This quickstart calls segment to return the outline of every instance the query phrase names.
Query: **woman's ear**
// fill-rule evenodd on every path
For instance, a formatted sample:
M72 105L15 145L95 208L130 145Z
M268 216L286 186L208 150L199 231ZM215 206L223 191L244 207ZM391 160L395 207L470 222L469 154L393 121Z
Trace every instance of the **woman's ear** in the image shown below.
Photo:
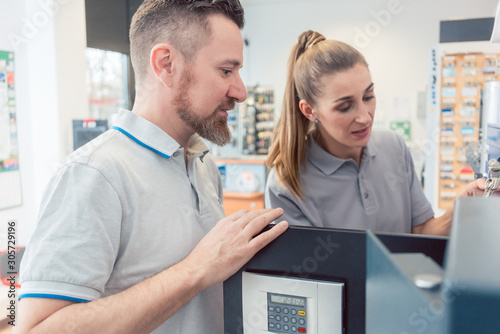
M315 121L317 118L313 108L306 100L303 99L299 101L299 107L304 116L310 120L311 122L315 122Z
M176 66L174 66L175 56L175 52L173 47L167 44L156 44L152 49L150 55L150 64L154 74L165 86L170 87L172 86L173 78L174 73L175 75Z

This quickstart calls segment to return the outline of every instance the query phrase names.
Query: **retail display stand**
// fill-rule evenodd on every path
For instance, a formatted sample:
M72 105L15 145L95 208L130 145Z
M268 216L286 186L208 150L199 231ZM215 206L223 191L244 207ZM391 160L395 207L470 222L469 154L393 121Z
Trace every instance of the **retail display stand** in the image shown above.
M253 210L264 208L264 193L267 174L267 169L265 161L262 157L249 157L244 159L217 159L215 160L221 174L224 188L224 193L223 204L226 216L241 209Z
M247 99L245 108L241 108L242 130L243 134L242 143L242 153L246 155L258 154L261 155L266 155L270 146L272 137L272 133L275 126L274 117L274 92L272 88L256 86L247 88Z
M476 161L469 157L477 156L476 152L480 149L481 131L481 97L484 84L494 78L496 66L496 60L500 54L471 53L469 54L449 54L442 57L441 62L441 97L439 171L439 207L444 210L451 207L455 198L466 185L474 179L479 167Z

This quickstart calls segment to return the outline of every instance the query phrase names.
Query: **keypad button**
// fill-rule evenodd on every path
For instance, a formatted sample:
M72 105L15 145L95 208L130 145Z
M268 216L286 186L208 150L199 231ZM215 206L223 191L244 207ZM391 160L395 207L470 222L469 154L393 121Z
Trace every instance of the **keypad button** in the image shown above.
M293 318L295 317L291 318L291 323L296 324L297 322L297 318Z
M291 330L292 332L296 332L297 331L297 327L292 325L291 328Z
M285 307L284 309L283 307L283 313L288 314L289 313L289 309Z
M300 325L304 325L305 324L305 320L303 319L299 319L299 323Z
M289 322L289 317L287 316L283 316L283 321L285 322Z
M274 323L270 323L268 324L269 328L275 328L275 324Z
M281 312L281 308L277 306L276 308L275 306L275 312L280 313Z
M276 315L275 317L276 321L281 321L281 316L280 315Z
M275 327L278 331L279 330L282 328L281 324L277 323Z
M296 315L297 314L297 310L296 309L292 309L291 312L292 315Z
M283 324L283 330L288 331L289 330L289 326L285 324L284 326Z
M269 306L269 308L268 308L270 312L274 312L274 307L273 306Z

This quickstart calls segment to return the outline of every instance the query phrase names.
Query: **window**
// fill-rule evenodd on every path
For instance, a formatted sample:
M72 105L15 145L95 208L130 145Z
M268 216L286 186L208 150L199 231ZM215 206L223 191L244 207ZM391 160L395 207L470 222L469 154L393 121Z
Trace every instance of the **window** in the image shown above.
M91 48L87 48L86 52L87 70L87 84L89 103L89 117L98 120L108 120L109 124L112 124L113 117L120 108L129 108L129 92L128 88L129 68L129 64L128 55L116 52L109 51Z

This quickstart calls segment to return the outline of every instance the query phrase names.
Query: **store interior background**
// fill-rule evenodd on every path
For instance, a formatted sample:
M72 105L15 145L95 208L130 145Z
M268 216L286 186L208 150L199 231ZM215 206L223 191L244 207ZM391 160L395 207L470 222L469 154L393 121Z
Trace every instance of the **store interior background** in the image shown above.
M244 66L241 71L246 86L264 85L274 88L276 113L280 111L284 89L289 51L300 33L309 29L319 31L328 38L341 40L358 48L365 55L370 67L377 94L376 127L388 127L389 121L410 121L412 138L409 146L426 164L426 172L431 180L433 170L437 169L435 151L438 142L433 129L437 129L437 118L427 117L425 103L422 107L422 98L426 93L429 83L430 50L437 46L441 52L500 52L500 46L486 42L473 42L439 45L440 20L495 17L498 0L422 0L418 1L406 0L341 1L321 0L241 0L245 9L246 25L242 33L248 43L244 51ZM82 0L0 0L0 12L4 14L0 24L0 50L14 51L16 59L16 98L17 124L22 190L22 206L0 211L0 223L13 219L18 221L18 244L25 245L33 232L44 187L58 166L73 149L72 119L85 119L89 117L86 78L85 50L87 46L85 4ZM434 205L435 200L433 191L431 185L425 192ZM115 14L102 10L102 21ZM56 7L55 15L47 15L46 8ZM0 240L5 240L7 231L5 227L0 233Z

